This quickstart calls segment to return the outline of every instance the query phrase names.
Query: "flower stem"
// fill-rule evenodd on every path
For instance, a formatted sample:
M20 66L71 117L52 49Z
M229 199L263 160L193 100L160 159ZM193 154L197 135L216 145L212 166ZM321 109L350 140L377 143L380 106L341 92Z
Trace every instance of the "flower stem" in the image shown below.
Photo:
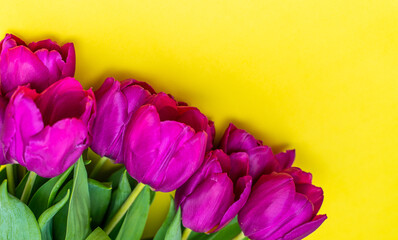
M28 178L21 196L21 201L26 204L27 204L33 187L37 174L35 172L31 171L30 170Z
M14 169L12 164L7 164L6 167L7 178L8 184L8 190L10 194L15 195L15 182Z
M187 240L188 239L190 234L191 234L192 230L188 228L185 228L185 229L182 236L181 240Z
M123 217L138 196L145 186L146 185L142 183L138 183L132 192L120 208L112 218L109 223L105 226L104 231L108 236Z
M245 236L243 232L239 232L241 233L231 240L242 240L246 237Z
M96 176L101 168L102 168L105 163L108 159L107 157L101 157L96 164L92 170L89 176L91 178L97 177Z

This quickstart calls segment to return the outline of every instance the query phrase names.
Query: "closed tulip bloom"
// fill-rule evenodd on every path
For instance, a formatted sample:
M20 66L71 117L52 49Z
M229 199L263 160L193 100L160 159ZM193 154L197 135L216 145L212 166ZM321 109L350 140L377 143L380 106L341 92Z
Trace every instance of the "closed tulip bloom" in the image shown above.
M224 133L221 142L221 148L228 154L239 152L246 152L249 156L249 174L253 177L253 181L256 181L260 176L264 174L268 174L274 171L278 172L290 167L293 164L295 156L295 150L289 150L285 152L281 153L275 155L272 151L271 147L263 145L262 141L256 139L249 133L244 130L238 128L231 123Z
M49 39L37 42L33 42L28 45L23 41L15 36L7 34L0 44L0 74L1 86L3 93L8 93L13 91L20 85L25 85L29 84L30 88L34 89L40 92L44 90L55 82L66 77L73 77L75 72L75 51L72 42L61 46Z
M290 168L281 173L274 173L267 175L262 175L252 189L250 196L246 204L239 213L238 217L238 221L244 234L251 239L256 240L298 240L307 236L318 228L326 219L326 215L317 215L323 201L323 190L311 184L311 174L303 172L298 168Z
M150 95L156 93L148 84L131 79L125 80L121 82L116 81L112 78L108 78L98 90L94 92L97 103L97 113L92 130L93 134L93 141L91 146L92 150L101 156L105 156L122 163L121 155L122 143L126 126L137 109L148 101Z
M164 116L172 116L165 108L158 108L151 104L147 104L138 109L127 126L123 142L123 161L129 174L138 181L148 185L158 191L167 192L175 190L183 184L199 167L203 161L206 147L207 135L205 131L196 131L194 127L171 117L167 118ZM171 112L175 108L170 108ZM163 104L158 102L158 105Z
M181 206L182 214L182 221L184 226L198 232L214 232L220 230L230 222L237 214L246 202L249 196L252 182L251 178L248 174L248 157L246 153L239 153L228 156L221 150L215 150L208 153L205 162L193 176L181 187L176 191L175 200L177 206Z
M66 78L58 81L41 93L23 86L18 87L11 97L5 111L4 122L1 139L2 147L5 152L5 157L10 161L15 161L29 170L35 172L40 176L49 178L59 175L76 162L79 157L91 142L90 131L95 113L95 99L92 90L84 91L79 82L72 78Z
M4 123L4 120L5 110L7 106L8 100L7 102L6 98L0 95L0 131L2 131ZM5 155L3 151L5 149L1 148L0 155L0 165L8 164L9 163L14 163L10 160L11 161L7 161L6 157L5 159Z

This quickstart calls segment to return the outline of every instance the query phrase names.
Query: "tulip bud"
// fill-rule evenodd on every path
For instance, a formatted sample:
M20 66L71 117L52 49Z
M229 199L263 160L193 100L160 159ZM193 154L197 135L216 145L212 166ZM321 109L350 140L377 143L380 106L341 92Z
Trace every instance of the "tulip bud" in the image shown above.
M221 142L221 148L228 154L240 152L246 152L249 156L249 173L252 177L254 182L263 174L269 174L274 171L279 172L286 168L290 168L293 163L295 156L295 150L289 150L285 152L274 155L271 148L269 146L263 145L262 141L256 139L250 134L244 130L237 128L231 123L224 133Z
M175 200L177 206L181 206L182 214L182 221L184 226L198 232L212 232L220 230L232 220L240 210L246 202L250 192L252 182L250 176L248 176L248 156L244 152L230 157L221 150L215 150L208 153L205 162L193 176L182 186L176 191Z
M18 87L11 97L5 111L3 128L1 136L1 143L8 161L16 161L21 165L43 177L53 177L59 175L75 163L84 150L91 142L90 131L95 113L96 106L93 92L91 90L85 91L82 87L79 82L72 78L66 78L53 84L40 94L35 91L24 86Z
M129 174L138 181L147 184L156 190L166 192L173 191L184 183L199 167L203 161L206 147L207 135L205 131L197 128L192 124L201 121L194 119L190 119L190 121L180 120L180 108L176 107L175 101L166 95L161 93L159 96L155 96L150 102L155 104L148 104L143 106L138 109L127 126L123 143L123 161ZM192 114L193 118L199 115Z
M0 43L0 78L2 91L6 94L15 90L18 86L29 84L30 88L34 89L41 92L55 82L66 77L73 77L75 70L75 51L72 43L67 43L61 47L50 39L37 42L33 42L28 45L17 37L8 33Z
M323 222L327 218L326 215L316 215L323 202L323 193L322 189L311 184L311 175L302 171L297 168L286 169L283 173L274 173L267 175L262 175L252 189L250 196L245 205L238 214L238 221L244 234L251 239L256 240L274 240L278 239L289 240L298 240L305 237L317 229Z
M95 93L97 104L97 113L92 130L93 134L93 142L91 146L92 150L101 156L105 156L115 160L118 162L122 162L121 156L122 142L124 136L124 132L127 124L130 120L134 112L142 105L146 103L151 95L155 93L155 92L150 86L145 83L130 79L120 82L116 81L112 78L107 78L103 84Z

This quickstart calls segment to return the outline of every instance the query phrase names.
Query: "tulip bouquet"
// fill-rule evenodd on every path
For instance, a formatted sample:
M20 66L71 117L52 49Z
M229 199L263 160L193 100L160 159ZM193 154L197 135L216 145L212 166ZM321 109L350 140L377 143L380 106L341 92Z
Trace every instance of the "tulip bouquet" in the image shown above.
M75 67L75 51L72 43L61 46L49 39L28 44L10 33L0 43L0 166L0 239L66 239L70 240L97 239L141 239L152 201L157 191L171 192L172 199L167 217L153 239L180 239L203 240L212 239L295 240L302 239L318 228L326 220L326 215L317 215L324 199L322 189L312 184L312 175L292 166L295 158L295 150L274 154L271 148L255 138L249 133L230 124L219 143L215 143L215 126L199 109L177 100L171 95L156 91L147 83L130 79L119 82L111 78L106 79L97 91L85 90L74 77ZM102 167L106 161L118 165L117 170L110 171ZM96 161L91 161L92 154L87 154L89 148L101 158Z

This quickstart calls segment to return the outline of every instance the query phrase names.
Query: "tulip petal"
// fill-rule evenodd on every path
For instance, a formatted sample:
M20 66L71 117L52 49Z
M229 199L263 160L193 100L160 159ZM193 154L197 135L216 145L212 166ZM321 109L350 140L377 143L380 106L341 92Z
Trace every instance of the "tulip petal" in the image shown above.
M223 137L221 141L221 146L224 151L228 154L235 152L247 151L251 149L260 145L259 141L256 140L252 135L245 131L241 129L236 128L231 122L230 124L226 130Z
M154 105L144 105L137 110L127 127L125 133L125 138L123 142L123 160L129 174L139 182L143 182L145 173L151 169L151 168L158 167L155 163L158 157L161 142L160 123L159 116Z
M61 79L61 72L65 64L63 61L60 53L54 50L48 51L50 50L44 49L40 49L35 52L35 54L42 62L47 68L49 72L49 84L51 84L55 82L60 79Z
M100 89L95 92L97 104L97 116L94 121L93 130L93 141L91 145L92 150L101 156L106 156L119 162L121 161L120 157L122 145L122 138L124 130L128 120L127 104L127 100L120 90L120 83L111 78L107 78L104 82Z
M312 174L307 172L302 171L300 168L296 167L291 167L286 169L282 172L287 173L293 177L295 183L298 184L306 183L311 184L312 180Z
M314 210L313 215L314 217L318 212L323 202L324 197L322 188L314 186L314 185L305 183L307 184L296 184L296 191L303 194L307 196L310 201L314 206Z
M215 129L214 122L210 120L209 119L207 127L206 132L208 136L206 151L208 152L209 151L213 148L214 144L215 134Z
M29 43L28 48L31 49L32 52L34 52L40 49L48 49L46 50L51 51L53 50L59 52L61 52L61 47L55 42L50 39L45 39L47 40L36 41L38 42L33 42Z
M228 174L233 182L236 182L238 178L248 175L249 171L249 156L247 153L243 152L239 152L237 153L232 153L230 156L231 168Z
M290 168L292 165L295 159L295 150L287 150L286 152L282 152L275 155L275 157L277 160L279 164L279 168L278 171L282 171L283 169Z
M25 148L31 136L35 135L42 130L44 126L41 114L34 101L38 94L33 90L22 86L17 89L10 100L5 112L4 127L2 137L2 143L6 152L10 155L9 157L18 161L22 166L24 163L24 156Z
M7 105L7 101L4 97L0 96L0 129L3 129L4 123L4 118L5 112ZM13 162L9 160L5 157L6 153L4 151L4 147L1 147L0 154L0 165L8 164Z
M125 96L127 103L128 107L129 119L133 113L140 107L148 101L151 94L144 88L139 85L136 85L134 80L130 81L130 84L127 84L127 81L125 80L120 88L123 93Z
M153 95L149 101L149 103L155 106L159 115L161 121L172 120L176 120L178 116L177 103L175 100L165 93L161 92L159 94Z
M261 176L252 189L251 194L245 205L238 214L238 221L245 235L249 237L261 230L268 231L273 229L275 222L279 222L290 208L295 196L295 186L292 177L287 174L281 173L271 173L273 174Z
M238 213L244 205L249 197L251 191L252 181L251 177L249 176L245 176L243 177L238 179L236 188L238 189L237 199L228 209L222 218L218 227L215 231L217 231L221 229L227 225Z
M219 224L224 214L233 202L234 201L233 184L225 172L224 173L216 174L202 182L195 190L182 204L182 220L184 226L198 232L207 232L211 230Z
M327 218L327 216L325 215L317 215L312 221L305 223L298 227L294 229L290 232L286 234L283 238L283 240L300 240L304 238L316 230Z
M257 146L259 147L252 148L249 150L247 152L249 156L249 163L250 167L249 169L249 173L253 178L254 182L255 181L263 174L268 174L272 172L275 168L277 165L277 163L271 148L267 146Z
M87 147L87 139L88 133L87 128L81 120L77 119L64 119L59 121L52 126L47 126L38 134L30 138L29 144L27 145L25 155L25 162L24 166L30 171L34 171L39 175L43 177L50 178L57 176L65 171L76 162L82 153Z
M151 95L154 94L156 94L155 90L147 83L146 82L138 81L134 79L126 79L121 82L121 89L123 89L127 86L128 86L132 84L140 86L144 89L148 91Z
M203 163L202 165L189 180L176 190L175 197L176 206L178 207L184 201L187 196L191 194L198 185L205 179L216 173L222 173L222 169L221 168L220 163L215 155L211 153L206 158L206 163Z
M73 43L67 43L61 47L61 53L63 60L65 63L64 67L62 69L62 73L61 78L69 77L73 77L75 74L75 68L76 62L75 49Z
M30 51L27 47L23 46L18 46L13 48L12 48L2 54L0 61L1 80L2 90L7 93L15 89L20 85L30 84L32 88L36 89L41 92L49 85L49 72L45 65L41 62L39 58Z

